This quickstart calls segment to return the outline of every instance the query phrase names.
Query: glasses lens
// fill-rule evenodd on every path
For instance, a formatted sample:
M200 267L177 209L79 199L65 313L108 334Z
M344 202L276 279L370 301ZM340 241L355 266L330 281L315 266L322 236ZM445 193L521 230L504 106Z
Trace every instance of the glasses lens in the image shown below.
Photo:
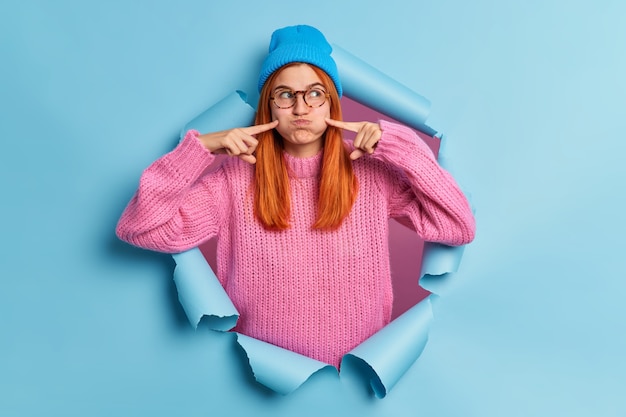
M326 98L325 93L322 89L314 88L306 92L305 100L308 105L312 107L318 107L325 103Z
M281 108L287 108L292 106L295 102L296 95L292 91L288 90L284 90L276 93L273 99L277 106Z

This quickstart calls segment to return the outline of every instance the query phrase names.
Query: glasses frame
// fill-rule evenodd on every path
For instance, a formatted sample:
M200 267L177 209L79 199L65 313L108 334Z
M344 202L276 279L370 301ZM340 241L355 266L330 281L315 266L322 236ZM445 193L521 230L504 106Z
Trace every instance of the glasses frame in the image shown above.
M328 99L330 99L330 94L318 87L313 87L306 90L302 90L294 91L288 89L279 91L275 93L269 99L275 104L276 108L283 109L288 109L294 107L297 102L297 97L301 92L304 103L310 108L316 108L320 107L325 104ZM294 97L293 103L290 106L284 107L279 106L275 101L275 97L277 94L286 92L287 91L293 93ZM306 96L309 92L314 90L318 90L322 92L325 98L323 102L316 106L310 105L306 100Z

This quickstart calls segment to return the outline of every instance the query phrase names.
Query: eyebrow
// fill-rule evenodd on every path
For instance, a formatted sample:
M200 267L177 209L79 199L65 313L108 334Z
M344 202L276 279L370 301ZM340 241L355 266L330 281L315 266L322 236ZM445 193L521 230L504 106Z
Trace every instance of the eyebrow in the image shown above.
M314 87L319 86L326 90L326 87L320 82L315 82L306 86L306 90L310 89ZM293 91L295 91L292 87L285 85L278 85L280 86L276 86L272 91L274 92L278 90L285 89Z

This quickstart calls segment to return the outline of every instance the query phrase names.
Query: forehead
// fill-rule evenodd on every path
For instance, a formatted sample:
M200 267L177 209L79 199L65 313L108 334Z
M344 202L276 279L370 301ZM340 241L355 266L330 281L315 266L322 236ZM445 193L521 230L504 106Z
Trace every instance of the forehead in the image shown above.
M305 89L314 84L322 84L321 80L310 66L306 64L300 64L296 65L293 65L283 69L278 73L272 85L272 89L276 88L280 86L287 87L297 90Z

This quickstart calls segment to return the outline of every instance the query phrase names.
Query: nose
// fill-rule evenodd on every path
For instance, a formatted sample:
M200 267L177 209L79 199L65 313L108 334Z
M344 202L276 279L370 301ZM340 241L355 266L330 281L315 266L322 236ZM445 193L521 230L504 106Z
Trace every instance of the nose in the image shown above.
M292 107L294 115L299 115L308 113L309 109L310 109L304 100L304 94L302 93L303 94L298 93L295 97L295 103L293 107Z

